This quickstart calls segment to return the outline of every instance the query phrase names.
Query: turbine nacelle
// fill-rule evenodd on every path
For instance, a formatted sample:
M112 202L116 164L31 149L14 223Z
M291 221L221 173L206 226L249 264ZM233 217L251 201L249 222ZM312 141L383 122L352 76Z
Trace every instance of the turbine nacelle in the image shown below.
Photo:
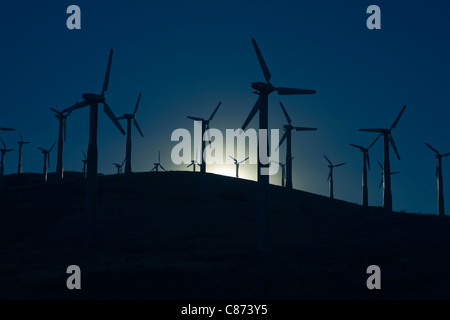
M273 85L269 83L259 82L254 82L256 83L252 83L252 90L253 88L256 92L255 93L259 94L263 93L264 94L269 94L275 91L276 89Z
M82 97L85 100L90 103L103 103L105 102L105 98L103 95L88 93L87 94L83 94Z

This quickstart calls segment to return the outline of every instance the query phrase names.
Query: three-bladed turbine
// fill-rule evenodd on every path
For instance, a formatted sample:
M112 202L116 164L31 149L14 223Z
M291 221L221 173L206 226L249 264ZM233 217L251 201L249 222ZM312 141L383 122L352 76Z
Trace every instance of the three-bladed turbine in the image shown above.
M152 170L151 171L151 172L156 171L154 172L159 172L159 168L160 168L164 171L166 171L162 165L161 164L160 156L160 152L159 150L158 157L158 162L153 164L155 165L154 166Z
M232 156L228 156L234 161L234 163L236 167L236 178L239 178L239 169L240 165L246 162L249 158L248 156L245 160L239 161L233 157Z
M0 149L1 155L0 174L0 190L3 186L4 167L4 161L6 153L14 151L14 149L7 149L7 148L2 138L0 138L3 147L4 148ZM11 131L13 130L8 130Z
M43 176L43 182L47 184L48 167L50 167L50 159L49 155L55 146L56 144L56 140L53 145L52 145L50 149L38 148L44 156Z
M22 174L22 151L23 145L29 144L31 142L24 141L22 135L18 132L20 139L17 143L19 144L18 161L18 173L19 175Z
M425 143L436 155L437 162L436 175L437 179L438 197L438 209L439 215L445 215L444 204L443 185L442 164L442 158L446 157L450 155L450 153L442 154L436 149L427 143Z
M383 135L384 139L384 175L383 179L384 183L383 194L383 207L386 213L392 212L392 198L390 170L389 146L391 145L393 149L399 160L400 160L400 156L393 138L391 132L397 125L402 115L406 108L405 105L393 123L390 128L386 129L381 128L373 129L360 129L360 131L370 132L374 132Z
M66 142L66 132L67 118L71 112L65 113L52 108L49 109L55 113L55 118L58 119L59 124L58 145L57 156L56 175L56 179L58 184L62 183L63 177L63 145L65 140Z
M381 171L382 178L379 186L379 190L382 186L384 181L385 174L384 176L384 168L382 164L378 161L377 162L380 167L382 172ZM390 172L390 176L395 175L401 173L399 172Z
M122 163L122 164L113 163L113 164L117 169L117 175L123 174L122 173L122 169L124 164L126 160L126 158Z
M329 166L328 166L330 170L329 171L328 179L327 179L329 183L329 197L332 199L334 199L334 188L333 169L339 167L340 167L346 164L347 163L342 163L335 165L332 163L326 155L323 155L329 164Z
M86 172L87 164L88 160L87 162L87 157L83 149L82 153L84 158L82 160L83 164L83 168L82 170L83 174L83 178L86 179Z

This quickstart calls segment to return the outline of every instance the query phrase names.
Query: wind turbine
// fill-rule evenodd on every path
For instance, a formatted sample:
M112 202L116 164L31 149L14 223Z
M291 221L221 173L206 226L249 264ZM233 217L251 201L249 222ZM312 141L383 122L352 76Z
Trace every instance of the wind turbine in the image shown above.
M437 176L438 197L438 207L439 215L445 215L444 206L443 186L442 167L442 158L450 155L450 153L442 154L436 149L427 143L425 143L431 150L435 152L437 161L436 178Z
M7 148L2 138L0 138L3 146L3 149L0 149L1 155L1 159L0 176L0 188L4 187L3 186L4 167L4 160L6 153L14 151L14 149L7 149ZM11 131L13 130L8 130Z
M126 160L125 159L122 163L122 164L113 163L113 164L117 169L117 175L123 174L122 173L122 168Z
M83 94L82 96L84 100L80 103L78 103L73 106L62 111L64 113L70 113L78 109L85 107L90 106L89 137L87 171L85 198L85 242L90 243L94 240L95 230L95 223L97 208L97 191L98 159L97 138L98 116L98 106L100 103L104 105L103 109L106 114L122 133L125 134L125 133L119 122L106 102L105 93L108 89L113 53L112 49L110 53L104 81L101 95L97 94Z
M230 156L230 158L234 160L234 163L236 167L236 178L239 178L239 168L240 164L242 164L246 162L249 158L248 156L245 160L239 162L238 160Z
M38 148L44 156L44 160L43 175L43 182L46 183L47 181L47 176L48 168L50 165L50 160L49 155L50 153L53 149L56 144L56 141L55 141L51 148L48 150L38 147L40 148Z
M154 167L151 171L151 172L156 171L154 172L159 172L159 168L161 168L163 171L167 171L164 168L160 163L161 162L160 159L160 151L159 154L158 163L154 163Z
M281 167L282 171L282 178L281 185L284 189L286 182L286 164L284 163L279 162L275 161L272 161L276 163ZM290 158L293 160L295 157Z
M330 198L333 199L334 199L334 195L333 176L333 169L344 165L347 163L342 163L337 165L333 165L331 161L324 155L323 155L329 164L329 169L330 169L328 177L329 185L329 190Z
M378 140L380 136L378 136L368 148L365 148L359 145L351 144L349 145L359 149L363 154L363 167L362 182L362 186L363 190L362 193L363 201L363 205L364 207L368 207L368 193L367 172L367 167L370 171L370 164L369 151L375 144Z
M188 168L192 166L193 166L193 172L196 172L196 165L200 165L199 164L197 160L198 160L198 155L196 152L196 156L195 160L191 160L191 164L188 166L186 167Z
M202 130L201 135L202 139L201 146L201 152L200 163L199 163L201 175L200 182L200 197L204 197L206 190L206 168L205 149L206 145L204 139L204 135L207 130L209 134L209 132L210 124L222 103L221 101L207 120L199 117L195 117L189 116L186 118L196 121L200 121L202 126ZM210 139L210 135L209 138L209 143L211 143Z
M19 175L22 174L22 149L23 145L29 144L31 142L25 142L22 137L20 133L21 132L18 132L20 139L21 140L17 142L19 145L19 149L18 166L18 173Z
M381 188L383 184L385 175L384 174L384 168L379 161L377 161L382 171L381 176L382 174L382 179L380 183L379 188ZM392 172L391 171L390 176L395 175L401 173L399 172Z
M271 93L275 91L280 95L316 94L315 90L296 89L273 86L270 81L271 77L271 74L260 51L255 39L252 39L253 46L263 72L266 82L256 82L252 83L252 87L259 97L255 105L248 116L241 129L245 130L250 122L255 116L258 111L259 113L259 129L268 131L268 98ZM258 155L258 170L257 174L258 184L258 190L257 205L256 209L257 213L258 234L259 238L259 249L263 250L266 248L268 239L268 222L269 202L268 198L269 184L269 176L261 173L263 168L265 172L269 164L263 164ZM268 153L269 147L268 136L264 143L264 147ZM258 146L261 151L261 142L258 140Z
M87 164L88 160L87 162L87 157L84 151L82 151L84 158L82 161L83 163L83 176L86 180L86 170Z
M117 120L123 120L121 119L127 120L127 132L126 153L125 178L124 180L126 188L130 186L131 174L132 174L131 169L131 152L132 144L131 140L132 124L132 119L136 128L143 138L143 134L135 118L136 113L137 113L141 97L141 93L140 92L133 114L125 114Z
M316 128L294 127L292 124L292 121L285 108L283 104L280 101L280 105L288 123L288 124L284 126L285 133L280 141L279 146L281 146L285 140L287 144L286 153L286 198L287 206L291 206L292 202L292 191L293 187L292 178L292 162L291 139L291 135L294 128L297 132L304 131L315 131L318 129Z
M383 179L384 183L383 194L383 207L386 212L392 212L392 198L391 183L390 170L389 147L390 143L400 161L400 156L399 154L393 138L391 132L397 125L407 105L405 105L393 123L390 128L386 129L381 128L373 129L360 129L360 131L380 133L384 138L384 166L383 175L384 173Z
M66 127L67 117L68 117L70 113L65 113L52 108L49 109L55 113L55 118L58 119L59 124L58 145L57 156L56 175L56 179L58 184L62 183L63 175L63 145L65 140L66 142Z

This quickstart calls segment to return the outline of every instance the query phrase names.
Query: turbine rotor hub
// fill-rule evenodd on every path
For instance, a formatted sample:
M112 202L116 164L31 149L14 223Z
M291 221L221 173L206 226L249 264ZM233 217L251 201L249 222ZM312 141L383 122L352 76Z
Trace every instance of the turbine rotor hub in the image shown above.
M82 96L84 100L85 100L90 103L104 103L105 101L105 100L104 96L96 94L83 94Z

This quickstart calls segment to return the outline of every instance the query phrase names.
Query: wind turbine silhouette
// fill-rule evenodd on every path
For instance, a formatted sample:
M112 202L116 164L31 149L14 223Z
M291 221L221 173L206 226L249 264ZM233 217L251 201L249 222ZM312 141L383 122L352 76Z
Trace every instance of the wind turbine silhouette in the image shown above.
M20 133L21 132L18 132L20 139L20 141L16 142L19 144L19 148L18 165L18 173L19 175L22 174L22 149L23 145L29 144L31 142L25 142L22 137Z
M282 174L281 185L284 189L286 182L286 164L284 163L279 162L275 161L273 161L273 162L278 164L282 169ZM294 158L296 157L292 157L292 161Z
M436 154L437 164L436 175L437 179L438 197L438 207L439 215L445 215L444 206L443 186L442 165L442 158L450 155L450 153L442 154L436 149L427 143L424 143Z
M63 177L63 145L65 140L66 142L66 126L67 118L69 115L69 113L64 113L53 108L49 109L55 113L55 118L58 119L59 124L58 145L57 155L56 176L57 182L58 184L62 183Z
M189 168L192 166L193 166L193 172L196 172L196 165L198 165L198 160L197 162L198 156L197 152L196 155L195 160L191 160L191 164L186 167Z
M268 98L271 93L275 91L280 95L316 94L315 90L296 89L280 87L276 87L270 83L271 74L260 51L255 39L252 38L252 43L265 78L266 82L255 82L251 84L254 91L259 97L255 105L248 116L241 129L245 131L250 122L259 111L259 129L268 131ZM269 175L261 173L263 171L268 172L268 164L263 164L258 155L258 170L257 174L258 188L257 204L256 209L257 214L258 236L259 237L258 244L259 249L263 250L267 247L268 237L269 188ZM264 142L258 141L259 150L261 150L261 144L264 143L265 150L269 150L268 136Z
M239 166L244 163L250 158L248 157L244 160L239 162L239 161L234 158L230 156L229 157L234 160L234 163L236 167L236 178L239 178Z
M384 172L384 168L380 162L378 161L377 161L382 171L381 176L382 174L382 179L380 183L379 188L381 188L383 184L385 175ZM390 176L395 175L401 173L399 172L392 172L391 171Z
M0 131L15 131L16 129L7 128L1 127L0 126Z
M158 159L158 163L154 163L154 167L151 171L151 172L156 171L154 172L159 172L159 168L160 168L164 171L166 171L162 165L159 163L161 162L160 159L160 152L157 154L159 154Z
M118 120L123 120L121 119L127 120L127 132L126 153L126 157L125 162L126 160L125 171L125 180L124 178L125 187L129 187L130 185L132 171L131 170L131 152L132 144L131 139L132 123L132 119L136 128L142 137L144 136L139 126L135 116L138 110L139 105L141 98L141 93L140 93L134 110L133 114L125 114L121 117L118 118Z
M43 182L46 183L47 181L48 166L49 168L50 166L50 160L49 155L53 149L56 144L56 141L55 141L51 148L48 150L38 147L40 148L38 148L44 156L43 176Z
M6 153L14 151L14 149L7 149L7 148L2 138L0 138L3 146L3 149L0 149L1 154L1 158L0 175L0 190L3 186L4 168L4 160ZM9 131L14 131L12 130L6 130ZM4 129L3 131L5 131Z
M122 163L122 164L113 163L114 166L116 167L118 171L117 170L117 175L123 174L122 173L122 168L126 160L126 158Z
M381 128L373 129L361 129L359 131L380 133L384 138L384 166L383 175L384 173L383 179L384 183L383 194L383 207L386 213L392 212L392 199L390 167L389 149L389 145L391 145L400 161L400 156L399 154L393 138L391 132L397 125L407 105L405 105L393 123L390 128L386 129Z
M82 151L84 158L82 161L83 163L83 170L82 168L83 174L83 176L86 180L86 168L87 164L88 160L87 162L87 157L84 151Z
M330 169L328 177L329 185L329 197L332 199L334 199L334 188L333 173L333 169L344 165L347 163L341 163L337 165L335 165L325 156L327 155L323 155L329 164L329 169Z
M95 223L97 208L97 189L98 161L97 138L98 116L98 106L101 102L104 106L103 110L120 131L125 135L125 132L114 114L106 102L105 94L108 89L113 53L111 49L101 95L97 94L82 94L84 101L62 111L64 113L70 113L78 109L85 107L90 106L89 137L87 171L85 198L85 235L84 239L87 244L91 243L94 239L95 235Z
M370 164L369 151L375 144L378 140L380 136L378 136L368 148L365 148L359 145L353 144L349 145L359 149L363 154L363 165L362 182L362 186L363 190L362 192L363 202L362 200L363 204L364 207L368 207L368 192L367 171L367 167L370 171Z
M201 175L200 178L200 197L204 198L206 191L206 160L204 157L206 144L204 138L205 132L209 133L208 134L208 140L211 144L211 139L209 129L210 124L222 103L221 101L207 120L199 117L195 117L189 116L187 118L192 120L201 122L202 127L202 131L201 136L202 136L201 147L201 152L200 163L199 163Z
M318 129L316 128L294 127L292 124L292 121L285 108L283 104L280 101L280 105L288 123L288 124L284 126L285 133L279 144L280 147L286 139L287 144L286 153L286 203L289 208L292 204L292 191L293 187L292 178L292 162L291 139L292 131L295 129L297 132L302 131L315 131Z

